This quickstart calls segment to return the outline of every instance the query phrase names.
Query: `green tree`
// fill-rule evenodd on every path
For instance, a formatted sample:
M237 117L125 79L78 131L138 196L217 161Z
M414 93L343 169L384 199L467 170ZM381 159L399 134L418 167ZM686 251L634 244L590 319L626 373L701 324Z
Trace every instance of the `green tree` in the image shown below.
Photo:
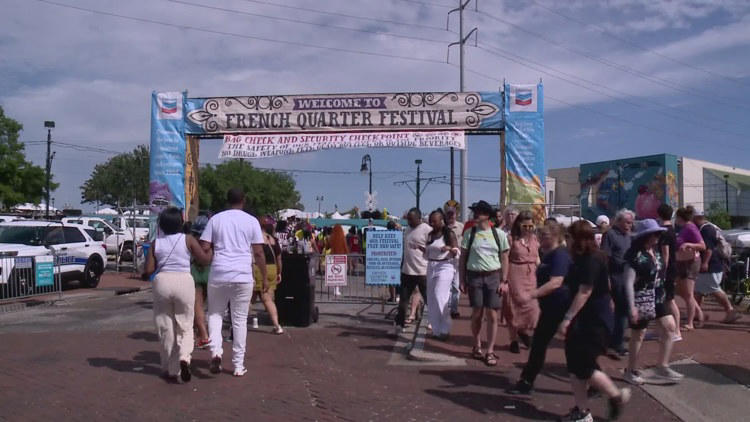
M726 211L726 207L718 202L712 202L707 212L707 217L709 221L717 226L723 230L731 229L731 220L730 216Z
M44 169L26 160L24 144L18 141L19 135L23 128L21 124L12 118L5 116L3 109L0 105L0 208L8 209L16 205L28 202L38 204L45 194L46 178L46 173ZM51 183L51 190L55 190L59 184Z
M208 165L201 168L199 175L199 195L201 208L217 212L226 208L226 192L234 186L244 190L249 206L257 215L270 214L282 209L289 208L302 209L299 192L295 188L295 183L292 177L285 173L260 170L255 168L249 163L236 160L231 160L215 166Z
M121 205L122 206L131 205L134 197L139 204L147 204L149 200L149 162L150 154L147 146L141 144L131 152L125 153L114 156L104 163L96 165L89 179L80 187L83 202L106 204L113 206Z

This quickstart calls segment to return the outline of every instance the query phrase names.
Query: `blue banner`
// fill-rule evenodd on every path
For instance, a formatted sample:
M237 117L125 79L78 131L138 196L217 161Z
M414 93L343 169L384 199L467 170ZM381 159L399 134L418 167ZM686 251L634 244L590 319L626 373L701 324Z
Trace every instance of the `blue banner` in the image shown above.
M506 177L506 201L510 204L540 204L532 209L537 220L543 220L545 216L545 187L544 134L543 105L543 87L541 83L537 85L524 85L504 84L504 96L505 155L506 161L506 167L504 177Z
M366 266L365 271L366 275L365 280L365 285L396 285L400 284L401 263L403 254L403 232L395 230L366 230Z
M50 286L54 285L54 257L50 256L39 256L35 258L35 286L40 287Z
M185 154L186 150L184 113L185 107L185 94L180 92L152 92L150 156L150 183L149 188L150 208L152 212L157 213L169 206L175 206L181 209L185 209Z

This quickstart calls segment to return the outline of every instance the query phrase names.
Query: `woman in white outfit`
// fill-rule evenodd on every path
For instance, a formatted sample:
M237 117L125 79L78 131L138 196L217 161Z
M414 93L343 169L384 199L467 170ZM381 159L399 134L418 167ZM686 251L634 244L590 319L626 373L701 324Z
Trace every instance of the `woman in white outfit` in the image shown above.
M167 380L188 382L191 378L190 364L194 343L193 327L195 296L195 287L190 268L191 255L201 265L208 265L211 260L211 253L204 252L196 239L182 233L183 220L181 211L173 206L160 213L158 225L160 230L156 239L152 242L145 271L147 276L157 273L153 283L154 305L153 303L154 317L160 344L161 365Z
M455 234L445 223L445 215L441 209L437 209L429 215L429 223L433 230L429 233L424 251L425 257L428 261L427 274L427 293L428 319L435 337L444 341L449 336L451 325L450 306L449 306L452 284L456 270L452 260L459 255L458 242Z

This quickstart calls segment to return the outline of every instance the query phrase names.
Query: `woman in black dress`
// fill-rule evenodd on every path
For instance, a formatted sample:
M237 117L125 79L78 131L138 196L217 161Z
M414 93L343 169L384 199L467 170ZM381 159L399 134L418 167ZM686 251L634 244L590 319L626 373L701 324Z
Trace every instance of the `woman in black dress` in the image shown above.
M631 393L629 388L619 389L609 377L598 367L597 358L605 354L614 323L606 259L597 246L594 231L587 221L577 221L569 229L571 240L570 246L573 262L565 281L573 297L572 302L558 329L558 336L565 338L565 353L576 405L567 416L563 416L562 421L594 421L587 405L588 400L587 389L589 384L609 397L609 419L614 420L619 417L625 404L629 401Z

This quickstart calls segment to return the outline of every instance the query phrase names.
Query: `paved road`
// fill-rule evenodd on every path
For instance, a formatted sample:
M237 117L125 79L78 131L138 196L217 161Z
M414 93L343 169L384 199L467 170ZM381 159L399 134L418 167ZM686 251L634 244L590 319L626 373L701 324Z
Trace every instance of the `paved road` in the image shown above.
M208 371L208 351L195 351L195 380L187 385L170 385L159 379L158 354L152 319L150 291L118 296L74 297L50 307L42 305L0 316L0 420L231 420L252 418L258 420L397 420L432 421L476 419L501 420L553 420L567 410L572 401L559 349L550 353L550 366L538 383L538 393L533 398L519 399L503 392L519 374L518 366L525 357L501 351L501 366L489 369L470 359L456 366L414 362L403 359L402 344L386 335L390 325L378 305L324 305L320 323L310 328L289 328L284 336L272 336L266 327L248 334L247 376L239 379L226 374L212 376ZM706 351L695 354L697 362L721 358L723 365L737 364L727 371L734 382L749 374L747 361L747 327L733 335L745 338L745 348ZM679 420L676 415L639 388L624 420L653 421ZM467 320L457 322L456 334L449 344L426 342L426 351L453 354L465 359L467 336ZM594 415L605 415L604 399L593 402ZM699 333L704 337L728 334L718 329ZM731 362L725 354L742 353ZM616 365L608 363L608 370L616 372Z

